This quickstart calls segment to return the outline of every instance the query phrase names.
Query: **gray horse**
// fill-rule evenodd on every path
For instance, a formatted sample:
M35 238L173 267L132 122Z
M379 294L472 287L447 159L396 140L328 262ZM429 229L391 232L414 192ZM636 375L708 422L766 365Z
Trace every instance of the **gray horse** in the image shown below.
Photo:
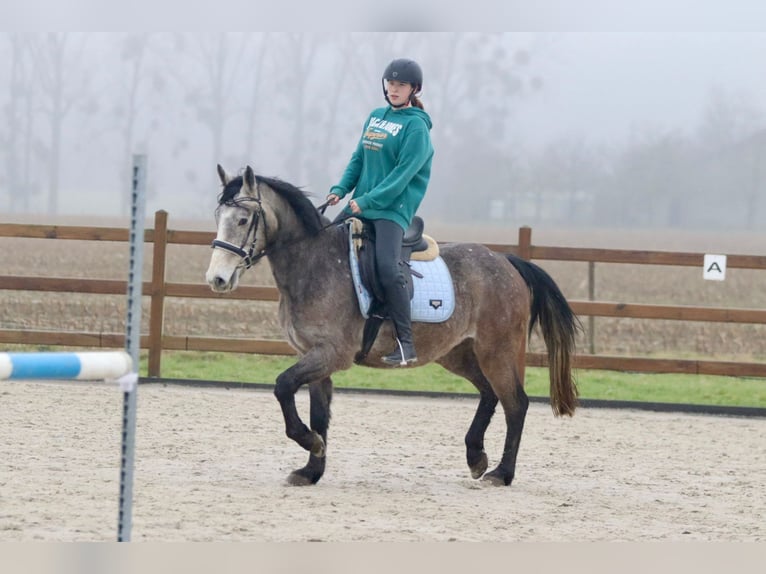
M224 293L236 289L241 273L264 256L268 258L280 296L279 319L289 342L299 355L297 362L277 377L274 393L282 409L288 437L310 452L308 464L288 475L290 485L314 485L323 475L326 462L325 451L332 393L332 373L350 368L361 345L365 321L357 303L349 263L347 227L330 224L301 190L279 179L256 176L248 165L243 174L233 177L217 166L223 188L217 209L218 229L206 279L214 291ZM442 323L414 323L413 328L420 366L435 361L448 370L469 380L479 391L479 405L465 438L466 456L471 475L497 485L510 485L514 477L516 460L529 400L524 389L526 338L538 322L548 350L551 403L555 416L572 415L577 405L577 390L571 375L571 361L579 323L553 279L538 266L512 255L501 255L480 244L443 244L440 252L452 275L456 300L455 312ZM503 453L498 466L489 472L483 437L499 401L503 409L507 428ZM389 369L381 360L394 337L388 320L362 365ZM294 396L302 385L310 385L310 429L300 420Z

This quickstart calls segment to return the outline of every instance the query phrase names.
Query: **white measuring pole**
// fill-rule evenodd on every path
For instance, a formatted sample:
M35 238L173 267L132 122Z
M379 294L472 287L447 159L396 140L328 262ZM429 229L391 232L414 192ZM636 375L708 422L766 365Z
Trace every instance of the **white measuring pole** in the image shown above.
M132 359L134 372L121 380L123 395L122 444L121 451L120 482L117 542L129 542L131 538L136 416L141 325L142 278L145 217L147 159L145 155L134 155L133 159L129 271L127 293L127 307L125 349Z

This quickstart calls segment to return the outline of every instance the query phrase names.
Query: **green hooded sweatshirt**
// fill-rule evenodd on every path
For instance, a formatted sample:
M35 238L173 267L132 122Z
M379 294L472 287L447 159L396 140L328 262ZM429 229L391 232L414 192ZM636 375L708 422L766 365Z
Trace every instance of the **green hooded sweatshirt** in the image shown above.
M389 106L374 110L366 120L362 136L339 183L331 188L330 193L343 197L354 190L352 197L361 210L360 217L367 219L388 219L407 229L425 194L430 176L433 149L430 138L431 120L428 114L419 108L411 107L397 110ZM351 214L350 208L346 207L344 211Z

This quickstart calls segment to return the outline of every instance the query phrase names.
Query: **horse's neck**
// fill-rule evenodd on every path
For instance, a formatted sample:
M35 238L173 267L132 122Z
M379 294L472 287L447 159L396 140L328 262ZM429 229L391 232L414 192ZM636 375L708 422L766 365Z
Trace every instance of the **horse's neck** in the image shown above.
M347 255L336 235L338 230L332 227L320 232L316 237L305 236L300 239L282 242L274 248L269 256L270 265L277 287L283 295L303 296L307 292L330 288L334 275L334 270L339 261L346 261Z

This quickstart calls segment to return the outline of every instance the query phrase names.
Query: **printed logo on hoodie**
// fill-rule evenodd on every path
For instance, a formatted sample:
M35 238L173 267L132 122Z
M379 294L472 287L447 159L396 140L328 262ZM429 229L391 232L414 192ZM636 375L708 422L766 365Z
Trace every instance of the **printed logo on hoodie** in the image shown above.
M371 117L369 122L367 132L371 131L371 128L376 128L376 129L385 131L389 133L393 136L396 136L402 128L404 126L401 124L392 122L373 117Z
M371 117L363 137L363 144L366 149L378 151L383 147L380 141L388 138L389 134L394 137L404 128L402 124L379 119L380 118Z

